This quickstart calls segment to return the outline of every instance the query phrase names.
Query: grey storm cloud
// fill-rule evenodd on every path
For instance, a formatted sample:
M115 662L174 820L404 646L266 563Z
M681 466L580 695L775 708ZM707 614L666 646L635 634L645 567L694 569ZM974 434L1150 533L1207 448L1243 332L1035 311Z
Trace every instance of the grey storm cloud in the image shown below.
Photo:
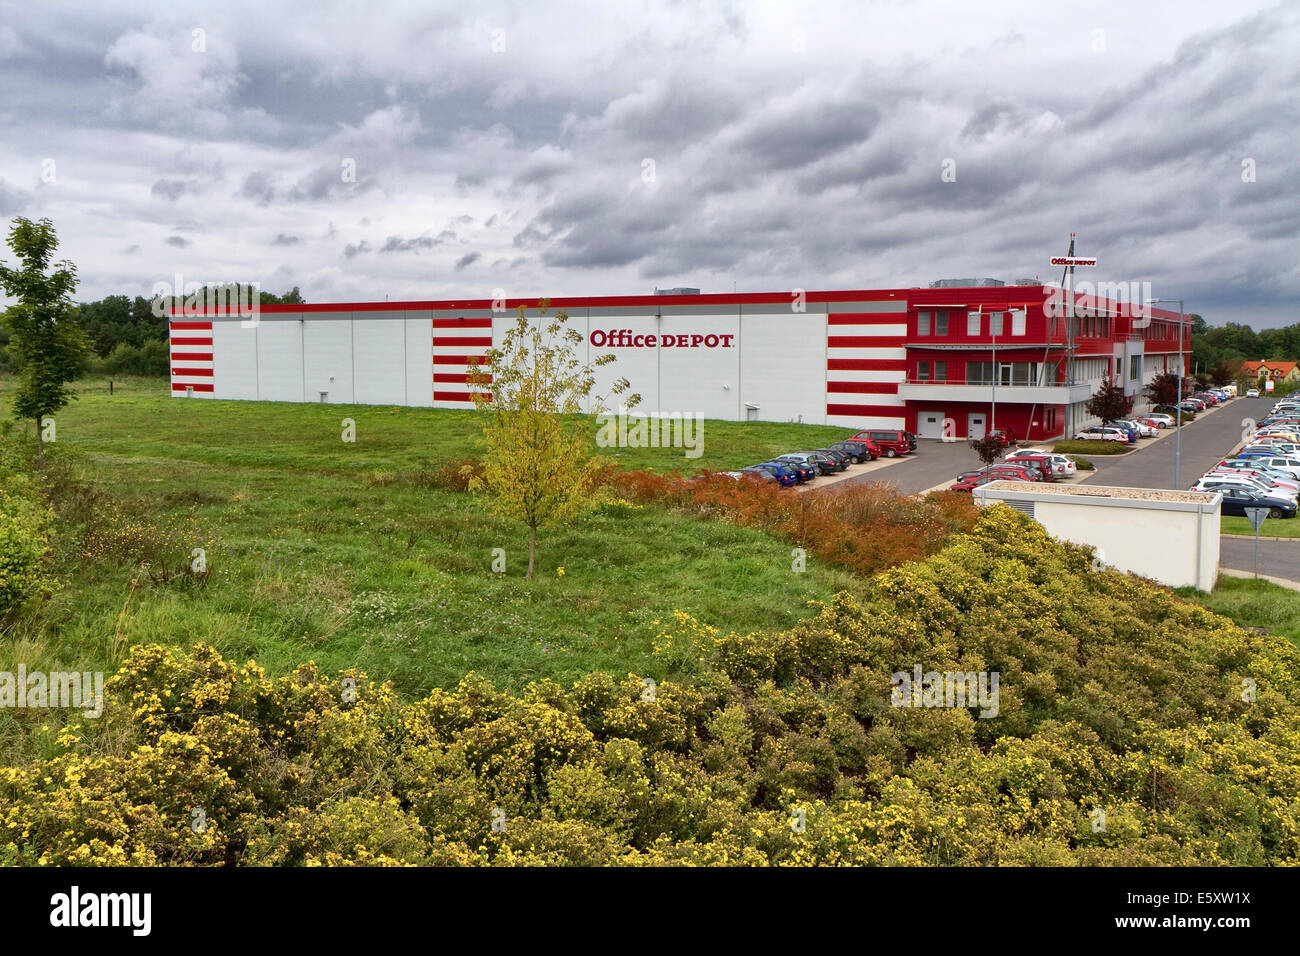
M174 202L188 192L197 192L197 184L191 181L168 179L155 181L151 188L151 194Z
M425 236L410 238L403 238L399 236L389 236L379 251L380 253L413 252L430 249L439 244L440 240Z
M704 290L909 286L945 276L1050 277L1046 261L1075 230L1082 250L1118 271L1098 279L1152 279L1167 294L1183 295L1209 318L1269 325L1300 320L1300 203L1295 132L1300 121L1300 7L1274 0L1182 0L1174 17L1157 5L1097 0L1084 21L1069 6L993 0L977 7L954 0L783 5L652 2L628 9L563 0L528 6L488 0L470 13L450 0L397 0L358 17L348 0L321 0L311 16L259 0L229 0L205 12L206 53L191 50L192 18L165 0L108 0L90 8L71 0L47 0L31 15L1 17L0 217L50 215L77 255L82 297L115 293L133 275L143 295L170 265L139 246L139 235L163 234L165 247L187 248L198 235L216 273L260 271L267 245L310 301L356 301L383 292L415 299L462 295L475 267L508 270L512 295L647 292L652 284L700 285ZM427 254L445 249L454 268L430 271ZM504 29L509 53L490 53L491 28ZM41 181L42 158L58 160L58 182ZM1092 49L1094 27L1106 28L1105 50ZM955 162L956 181L943 181L944 160ZM244 223L270 239L245 242Z

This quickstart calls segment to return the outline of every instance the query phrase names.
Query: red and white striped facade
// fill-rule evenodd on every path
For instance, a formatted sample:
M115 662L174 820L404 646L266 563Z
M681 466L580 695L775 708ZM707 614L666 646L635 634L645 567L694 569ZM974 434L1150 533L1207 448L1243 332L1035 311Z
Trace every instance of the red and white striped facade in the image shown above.
M957 423L956 438L977 426L1016 427L1021 436L1040 437L1061 431L1064 402L1078 403L1086 385L1065 386L1063 320L1054 319L1047 286L558 298L549 305L584 336L584 361L612 352L618 361L600 370L596 393L603 394L613 379L625 376L642 399L637 414L697 414L718 419L783 421L923 431L939 416ZM264 306L253 320L235 315L174 316L171 323L172 391L176 396L470 408L469 363L500 343L520 304L537 316L538 300L467 300ZM1167 353L1177 350L1177 339L1152 341L1120 303L1094 301L1075 299L1085 313L1090 306L1105 334L1079 338L1074 354L1105 356L1106 369L1141 369L1141 377L1171 366ZM998 387L994 396L963 371L965 361L1023 362L1038 378L1031 388ZM979 323L985 313L1023 309L1016 336ZM943 315L946 335L941 341L930 315ZM936 380L935 356L942 362L944 381Z

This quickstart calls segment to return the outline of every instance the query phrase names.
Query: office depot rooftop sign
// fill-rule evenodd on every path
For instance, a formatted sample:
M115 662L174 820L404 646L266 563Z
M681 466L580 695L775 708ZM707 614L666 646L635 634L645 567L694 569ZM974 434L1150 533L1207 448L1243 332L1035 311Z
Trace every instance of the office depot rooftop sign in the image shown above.
M696 333L668 334L640 334L628 329L614 330L609 331L597 329L590 332L590 345L601 348L732 348L735 334L704 334Z

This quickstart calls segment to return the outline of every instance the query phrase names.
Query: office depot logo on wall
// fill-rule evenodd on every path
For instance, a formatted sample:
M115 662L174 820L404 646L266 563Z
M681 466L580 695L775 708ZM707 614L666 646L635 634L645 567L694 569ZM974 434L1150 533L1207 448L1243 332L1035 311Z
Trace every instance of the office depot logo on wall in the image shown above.
M597 329L590 332L590 345L597 347L620 348L668 348L672 347L691 348L731 348L736 334L702 334L698 333L668 334L634 334L632 330L626 329L608 331Z

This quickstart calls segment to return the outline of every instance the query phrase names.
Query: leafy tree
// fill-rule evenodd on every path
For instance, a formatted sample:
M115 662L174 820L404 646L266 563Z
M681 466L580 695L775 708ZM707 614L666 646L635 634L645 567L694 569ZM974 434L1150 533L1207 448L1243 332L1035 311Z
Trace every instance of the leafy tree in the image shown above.
M970 440L969 445L984 465L991 465L998 457L1003 447L995 435L986 433L983 438Z
M1098 390L1089 400L1085 406L1088 413L1106 422L1125 418L1133 408L1133 399L1125 394L1123 387L1114 383L1111 378L1107 376Z
M1230 383L1233 379L1233 371L1228 361L1220 361L1210 369L1210 379L1216 387L1221 387Z
M44 441L42 419L64 407L74 396L68 385L79 375L88 349L86 337L71 315L73 306L70 296L76 288L76 266L67 259L54 264L53 272L46 273L57 244L57 234L48 218L35 223L23 217L15 218L8 237L9 245L23 264L16 270L0 262L0 289L18 301L5 312L3 322L11 337L8 348L19 369L13 404L15 417L36 421L38 468L44 470Z
M595 386L596 370L615 361L613 354L603 354L587 365L575 356L583 335L567 326L568 316L562 312L547 318L547 301L542 300L540 320L531 323L521 305L514 326L507 331L500 347L489 350L485 367L473 366L469 379L475 406L489 413L482 440L486 452L481 462L481 473L471 478L469 488L483 495L497 513L521 521L529 528L529 556L526 578L533 575L538 529L566 522L580 511L600 470L588 422L580 416ZM611 394L622 395L628 389L627 379L618 379L611 387ZM639 395L628 395L622 404L629 409L640 402ZM597 411L604 405L597 399Z
M1167 404L1173 404L1178 398L1178 379L1175 372L1165 372L1157 375L1152 380L1143 390L1145 395L1150 398L1152 405Z

